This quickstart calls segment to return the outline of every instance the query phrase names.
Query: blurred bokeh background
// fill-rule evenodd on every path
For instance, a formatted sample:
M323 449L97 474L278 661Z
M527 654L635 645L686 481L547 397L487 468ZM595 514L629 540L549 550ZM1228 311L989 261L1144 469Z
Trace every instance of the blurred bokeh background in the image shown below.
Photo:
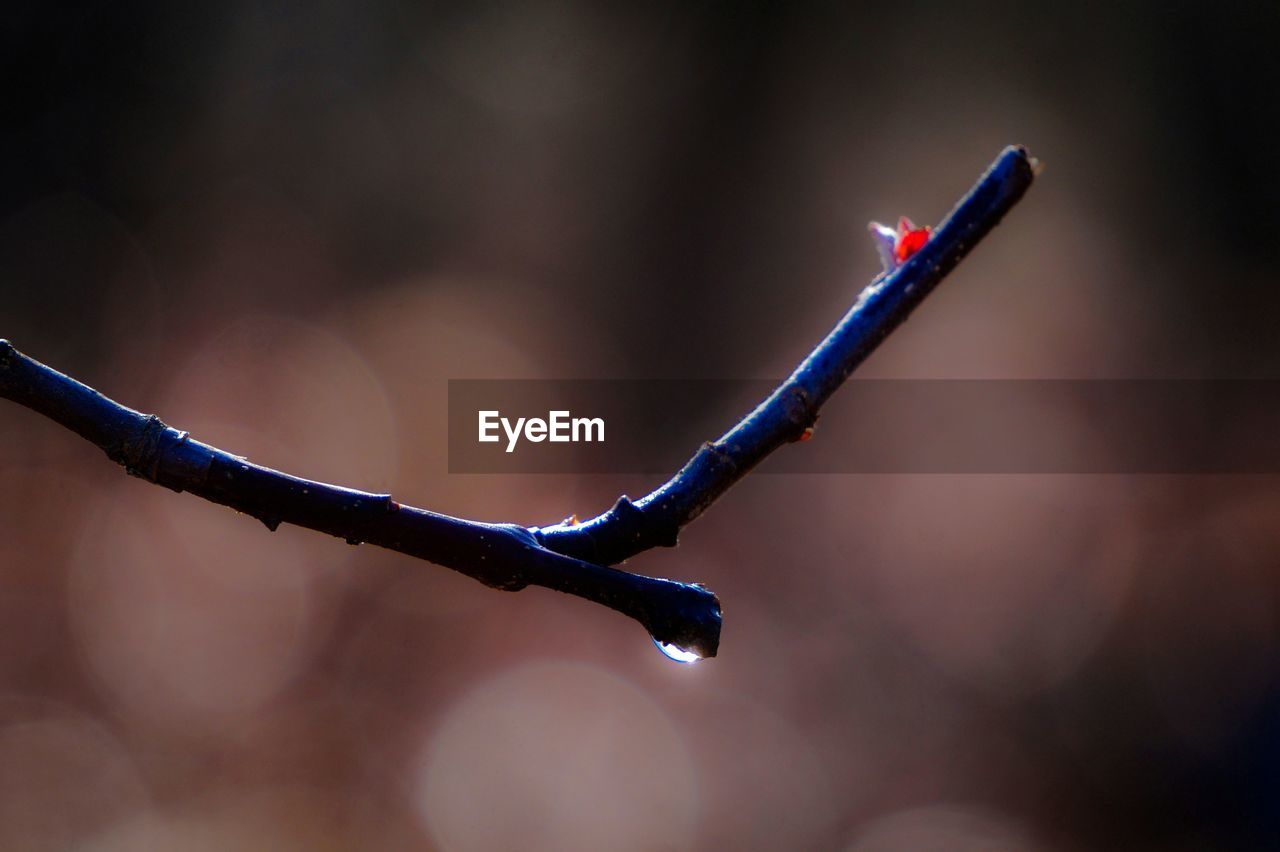
M1005 143L1026 143L1048 168L1025 202L859 373L881 377L1276 378L1280 367L1280 158L1275 157L1280 6L1273 2L592 3L575 0L444 4L374 0L363 3L11 3L0 26L5 84L0 133L0 336L117 399L255 461L467 517L535 524L592 513L657 483L641 476L448 476L444 408L447 378L779 377L824 333L879 267L864 222L903 215L936 222ZM726 607L721 657L689 668L667 662L626 618L540 589L505 595L431 565L289 527L272 534L247 517L125 477L97 450L32 413L0 403L0 849L735 849L964 850L1264 848L1280 838L1280 481L1264 476L753 476L684 533L680 548L636 557L628 568L710 584Z

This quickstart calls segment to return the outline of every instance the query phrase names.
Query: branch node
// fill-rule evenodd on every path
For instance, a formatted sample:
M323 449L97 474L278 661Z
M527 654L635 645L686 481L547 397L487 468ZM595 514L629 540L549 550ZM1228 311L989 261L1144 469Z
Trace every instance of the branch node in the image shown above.
M733 450L737 448L726 448L722 439L714 442L704 442L699 451L686 467L692 469L704 461L710 468L714 475L727 474L732 475L738 466Z
M790 443L807 440L806 433L811 436L813 427L819 416L808 392L801 385L790 381L785 390L785 416L787 424L791 427L786 439Z
M169 427L154 414L144 416L140 428L122 437L120 441L107 447L106 454L113 461L125 467L128 474L154 483L158 481L163 438Z
M623 494L608 513L614 517L627 538L635 542L650 546L676 547L679 527L663 521L662 513L647 511Z
M624 527L632 527L631 536L637 539L640 535L640 527L644 518L644 514L627 495L621 495L610 511Z

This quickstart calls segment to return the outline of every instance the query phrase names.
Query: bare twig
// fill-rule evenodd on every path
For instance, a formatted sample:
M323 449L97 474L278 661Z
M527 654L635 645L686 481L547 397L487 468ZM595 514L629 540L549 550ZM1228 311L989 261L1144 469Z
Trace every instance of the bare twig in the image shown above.
M285 522L337 536L353 544L367 542L452 568L497 589L516 591L528 585L542 586L602 603L639 621L655 639L710 657L717 652L721 618L718 599L701 586L641 576L578 560L542 547L526 529L516 524L487 524L459 519L400 504L389 495L368 493L303 479L267 468L202 443L150 416L124 407L87 386L17 351L8 341L0 340L0 395L41 413L97 445L131 474L177 491L187 491L257 518L272 530Z
M1020 199L1033 180L1033 162L1025 149L1014 145L1003 152L930 237L924 247L902 265L873 281L835 328L768 398L716 441L705 443L681 470L656 490L635 502L623 495L609 511L583 522L565 523L530 530L547 549L610 566L656 546L675 546L679 531L778 447L801 439L816 421L820 407L866 357L890 334Z
M671 480L638 502L622 497L612 509L584 523L527 529L514 524L487 524L459 519L399 504L388 495L363 492L303 479L266 468L198 441L158 420L115 403L93 389L18 352L8 341L0 340L0 395L45 415L97 445L133 475L178 491L187 491L255 517L273 530L281 523L290 523L338 536L353 544L368 542L455 569L497 589L513 591L535 584L602 603L639 621L657 641L707 657L716 655L722 621L717 598L703 586L641 576L607 567L652 547L675 545L678 532L774 449L803 437L816 420L820 407L867 355L889 334L1021 197L1032 180L1032 164L1024 148L1007 148L914 257L872 283L831 333L770 397L718 440L704 445Z

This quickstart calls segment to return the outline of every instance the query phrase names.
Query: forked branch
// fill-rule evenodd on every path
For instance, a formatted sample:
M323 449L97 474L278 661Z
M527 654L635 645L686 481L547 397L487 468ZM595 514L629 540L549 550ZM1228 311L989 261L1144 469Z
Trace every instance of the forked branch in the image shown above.
M1024 148L1007 148L916 255L873 282L832 332L770 397L718 440L704 445L671 480L638 502L622 497L611 510L584 523L527 529L514 524L490 524L458 519L398 503L390 497L307 480L264 467L196 440L151 416L126 408L85 385L17 351L8 341L0 340L0 395L50 418L95 444L133 475L178 491L187 491L259 519L271 530L285 522L328 533L354 543L370 543L452 568L497 589L513 591L535 584L602 603L639 621L656 640L706 658L717 653L721 622L719 600L703 586L641 576L609 567L651 547L675 545L677 533L772 451L803 436L815 421L820 407L867 355L889 334L1021 197L1032 180L1032 164Z
M1007 148L933 233L922 248L901 265L874 279L839 323L772 394L716 441L705 443L673 477L650 494L634 502L624 495L610 510L586 521L530 529L548 549L610 566L656 546L675 546L679 532L775 449L803 438L816 421L820 408L868 355L890 334L1021 198L1033 180L1035 164L1023 146Z

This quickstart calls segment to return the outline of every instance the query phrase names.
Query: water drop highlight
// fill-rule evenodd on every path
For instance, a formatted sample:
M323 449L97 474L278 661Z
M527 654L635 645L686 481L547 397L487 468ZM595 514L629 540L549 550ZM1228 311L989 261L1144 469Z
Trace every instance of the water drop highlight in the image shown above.
M661 642L655 638L653 641L655 645L665 656L674 661L684 664L691 664L703 659L700 655L693 651L682 648L674 644Z

